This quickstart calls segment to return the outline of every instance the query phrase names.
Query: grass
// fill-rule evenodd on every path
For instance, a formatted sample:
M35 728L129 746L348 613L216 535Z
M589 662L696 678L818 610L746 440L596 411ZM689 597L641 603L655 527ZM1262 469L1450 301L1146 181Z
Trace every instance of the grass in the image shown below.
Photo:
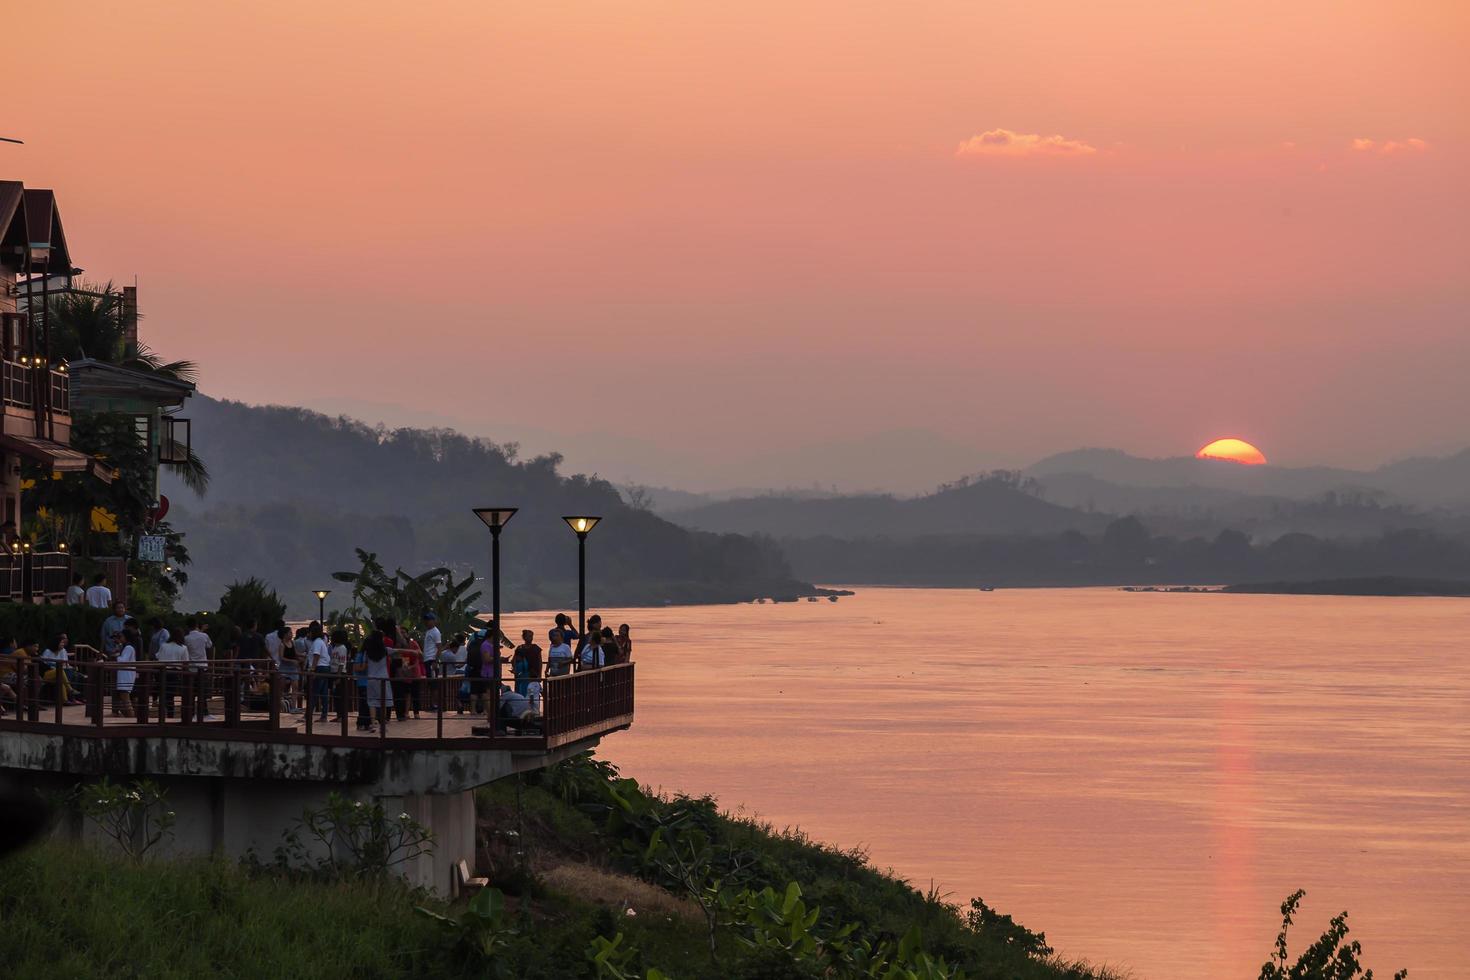
M469 953L455 932L413 910L416 904L455 914L457 910L395 882L325 882L213 860L135 862L54 839L0 863L0 974L10 980L96 977L196 980L200 977L298 978L509 977L519 980L567 980L594 976L585 953L595 937L624 933L625 943L641 951L643 963L679 980L789 980L803 976L791 963L747 951L726 928L719 938L720 966L710 962L703 916L687 897L671 893L620 857L620 842L605 831L594 798L609 771L583 759L556 773L493 784L477 793L480 829L478 864L509 897L502 927L509 931L508 946L493 969ZM955 906L872 867L863 853L814 842L804 835L719 812L712 800L673 799L657 805L692 808L701 831L756 856L751 886L801 884L807 904L822 906L824 920L856 923L873 939L897 939L915 923L923 928L925 947L976 980L1101 980L1108 975L1082 966L1025 954L1015 943L1037 937L1014 924L976 928Z
M3 974L13 980L108 977L192 980L215 976L299 978L384 978L437 973L448 961L444 938L427 919L412 912L409 891L401 886L313 883L250 875L236 865L214 860L137 863L53 840L0 863L0 922L4 922Z

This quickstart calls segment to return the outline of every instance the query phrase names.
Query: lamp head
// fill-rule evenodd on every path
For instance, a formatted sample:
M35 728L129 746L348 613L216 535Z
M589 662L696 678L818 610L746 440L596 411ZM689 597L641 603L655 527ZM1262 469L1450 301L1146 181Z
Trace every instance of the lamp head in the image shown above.
M324 601L327 596L331 593L331 590L319 589L312 592L319 601Z
M472 510L492 532L496 532L506 524L519 508L507 507L485 507Z
M579 536L584 536L588 533L599 523L602 518L598 516L566 516L562 518L572 530Z

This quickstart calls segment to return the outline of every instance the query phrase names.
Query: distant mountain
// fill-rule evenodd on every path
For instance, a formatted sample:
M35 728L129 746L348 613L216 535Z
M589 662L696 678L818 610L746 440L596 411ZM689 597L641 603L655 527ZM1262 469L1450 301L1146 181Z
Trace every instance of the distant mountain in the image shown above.
M1371 474L1376 485L1405 499L1460 508L1470 508L1470 448L1446 457L1426 457L1412 458L1380 467Z
M1389 494L1398 500L1418 505L1470 508L1470 449L1448 457L1411 459L1365 471L1325 467L1244 466L1226 461L1190 458L1143 459L1115 449L1081 449L1047 457L1024 471L1061 495L1057 499L1068 500L1077 487L1057 478L1065 476L1085 476L1121 487L1146 488L1191 488L1256 496L1307 499L1333 493L1369 491Z
M506 607L576 606L577 541L560 516L587 512L605 518L589 539L589 599L594 605L733 601L761 596L792 595L810 588L794 579L780 550L766 539L694 532L626 504L612 484L582 476L561 476L554 455L519 461L512 450L448 430L382 429L297 408L251 406L199 396L190 401L193 446L213 472L210 493L201 501L170 478L164 488L177 506L170 519L184 532L193 559L186 601L200 608L210 608L230 581L255 574L275 585L296 613L308 611L307 590L331 586L331 572L356 568L354 546L378 550L386 567L417 571L440 565L487 575L490 535L470 510L476 506L513 506L521 508L502 536L503 597Z
M671 515L671 519L687 527L710 531L768 534L780 538L829 536L844 538L869 537L903 538L939 534L1004 534L1095 529L1107 521L1104 516L1087 514L1042 500L1002 478L984 478L914 499L872 494L801 500L785 495L750 497L713 503Z

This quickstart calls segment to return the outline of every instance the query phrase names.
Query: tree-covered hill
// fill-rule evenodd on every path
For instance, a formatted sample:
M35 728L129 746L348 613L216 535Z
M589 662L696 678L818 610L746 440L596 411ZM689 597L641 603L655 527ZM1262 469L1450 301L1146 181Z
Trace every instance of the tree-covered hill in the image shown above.
M1040 498L1032 482L1005 471L941 487L932 494L914 498L870 494L809 499L780 494L722 501L671 514L670 518L688 527L711 531L772 534L778 537L886 537L900 539L927 535L1032 533L1099 529L1108 518L1063 507Z
M189 402L194 447L210 466L214 481L203 501L171 479L164 489L175 505L170 520L187 534L193 562L184 604L209 608L232 580L257 575L274 585L298 615L309 611L308 590L331 585L330 573L356 567L353 550L358 545L377 552L390 569L398 565L411 571L443 564L488 575L490 534L470 511L475 506L513 506L521 509L502 537L502 588L506 607L575 606L577 541L560 517L587 512L605 518L589 537L589 605L727 601L803 592L810 587L795 580L778 548L765 538L693 532L626 504L612 485L594 477L560 475L557 455L519 460L514 446L500 446L447 430L382 429L297 408L252 406L198 396Z

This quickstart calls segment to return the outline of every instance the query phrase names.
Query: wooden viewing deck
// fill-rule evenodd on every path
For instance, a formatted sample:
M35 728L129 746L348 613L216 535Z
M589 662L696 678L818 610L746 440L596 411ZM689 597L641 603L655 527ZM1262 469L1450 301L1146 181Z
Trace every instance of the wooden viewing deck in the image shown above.
M315 711L305 712L306 692L297 689L294 700L301 713L285 711L285 677L268 662L212 661L200 668L148 662L126 665L102 662L72 662L80 704L60 702L54 684L43 680L51 665L29 660L18 674L15 703L0 721L0 730L95 738L159 737L318 745L367 749L488 749L524 752L545 751L629 727L633 720L634 664L623 664L541 679L540 713L520 720L497 719L493 731L488 714L457 710L463 677L451 676L390 683L398 700L415 684L420 697L419 717L391 718L386 727L370 732L356 729L362 691L351 674L305 674L304 686L312 686L325 676L328 686L328 722L319 721L320 700L314 699ZM119 671L136 671L131 715L114 715L112 699ZM173 703L170 717L163 717L164 701ZM487 705L496 696L485 680Z

